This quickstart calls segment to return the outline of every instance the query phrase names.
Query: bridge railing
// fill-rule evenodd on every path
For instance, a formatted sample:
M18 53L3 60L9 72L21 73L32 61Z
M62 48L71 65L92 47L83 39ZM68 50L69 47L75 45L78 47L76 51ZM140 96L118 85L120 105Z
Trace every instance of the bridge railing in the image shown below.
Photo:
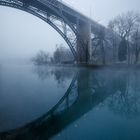
M61 10L65 9L64 8L63 6L65 6L69 8L83 16L86 16L84 15L72 6L69 4L61 0L38 0L38 1L46 3L44 2L47 2L51 4L56 7L61 8L63 8Z

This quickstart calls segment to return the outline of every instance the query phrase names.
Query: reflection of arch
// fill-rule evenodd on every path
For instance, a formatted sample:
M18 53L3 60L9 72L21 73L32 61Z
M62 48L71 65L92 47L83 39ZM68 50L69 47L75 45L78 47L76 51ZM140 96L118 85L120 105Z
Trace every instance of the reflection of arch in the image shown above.
M93 108L100 104L110 96L114 94L118 90L118 86L117 88L114 83L116 79L116 76L110 77L112 79L105 80L106 78L103 73L102 75L105 79L101 79L100 74L98 77L98 73L85 70L80 70L74 77L66 93L65 94L57 104L48 112L38 119L30 123L19 129L14 130L3 133L0 134L0 138L3 140L24 140L33 139L35 140L39 138L46 139L48 139L57 134L65 128L70 124L75 121ZM104 81L103 83L101 82Z
M50 121L55 114L58 114L66 110L75 103L75 102L77 98L78 97L77 92L75 92L77 76L78 76L77 73L76 73L73 78L71 83L66 92L64 95L54 107L49 111L43 115L39 118L32 122L20 128L14 129L16 130L11 130L4 132L0 132L0 140L2 139L2 140L4 139L5 140L10 138L10 140L12 139L16 140L16 139L18 140L17 136L20 134L25 133L26 130L27 134L29 130L29 132L31 131L37 127L38 127L44 123L48 123L49 128L50 127L49 125ZM70 101L70 97L71 95L71 99ZM20 140L22 140L21 137Z
M45 11L43 11L35 7L36 6L28 5L27 6L22 2L26 0L0 0L0 5L11 7L21 10L22 10L31 14L38 17L39 18L46 22L57 31L66 42L68 45L71 51L74 56L74 57L76 61L78 56L77 53L76 49L77 35L78 33L76 29L67 19L61 12L56 10L50 3L46 1L46 2L53 13L52 14L48 12L48 14L45 8ZM62 22L63 23L67 25L65 26L68 26L66 30L69 30L70 34L71 35L67 35L60 25L58 25L57 26L56 21L58 22ZM35 5L39 4L40 6L41 4L38 0L37 2L36 0L37 4L35 2ZM29 0L29 4L31 3ZM54 19L51 19L52 18Z

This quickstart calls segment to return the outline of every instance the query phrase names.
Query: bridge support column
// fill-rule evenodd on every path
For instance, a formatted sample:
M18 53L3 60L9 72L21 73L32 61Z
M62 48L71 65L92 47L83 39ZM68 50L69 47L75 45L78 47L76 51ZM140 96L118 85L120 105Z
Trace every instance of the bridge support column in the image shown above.
M78 34L77 41L77 45L78 59L79 63L87 63L87 64L91 63L92 50L91 39L91 24L88 22L86 22L78 20L77 23L77 27L79 35ZM82 39L82 43L81 41Z

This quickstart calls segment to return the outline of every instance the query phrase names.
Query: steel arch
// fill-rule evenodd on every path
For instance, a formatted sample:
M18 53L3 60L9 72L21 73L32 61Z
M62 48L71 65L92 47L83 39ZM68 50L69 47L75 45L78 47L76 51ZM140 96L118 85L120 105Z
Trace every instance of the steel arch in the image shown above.
M64 40L65 40L69 47L73 55L75 60L77 61L78 59L78 57L76 49L77 33L77 32L74 26L69 23L67 19L63 16L62 18L65 23L65 24L69 26L69 29L71 29L75 35L75 40L74 38L71 42L71 39L66 35L64 33L54 22L53 24L53 20L52 22L49 16L48 18L47 16L48 13L45 12L40 10L40 9L35 8L37 7L24 7L24 3L20 2L22 1L14 0L0 0L0 5L4 6L8 6L9 7L18 9L29 13L41 19L47 23L59 33ZM59 21L63 21L59 19L60 20L56 19ZM61 14L58 15L61 16ZM53 10L55 10L54 8Z

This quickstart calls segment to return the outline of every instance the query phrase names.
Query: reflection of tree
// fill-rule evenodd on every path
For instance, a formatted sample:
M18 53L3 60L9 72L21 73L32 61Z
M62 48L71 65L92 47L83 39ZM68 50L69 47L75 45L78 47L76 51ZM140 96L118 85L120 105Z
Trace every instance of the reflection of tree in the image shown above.
M119 71L117 70L101 70L92 72L91 76L92 78L91 79L92 81L90 86L91 88L92 100L93 104L96 104L98 102L102 103L100 105L108 106L110 110L117 114L127 117L134 117L140 115L140 97L139 92L140 94L140 89L139 85L140 81L139 72L136 70L126 70L127 69Z
M71 68L67 68L65 67L66 68L62 67L64 68L60 67L42 66L35 66L34 71L38 76L41 80L45 80L46 79L50 76L53 76L56 81L57 81L58 85L64 85L67 80L72 78L72 77L74 73L73 69Z
M108 99L106 102L111 110L115 113L118 114L122 115L126 117L133 117L139 115L140 111L139 106L140 108L140 96L139 94L140 90L137 90L137 83L138 81L135 76L134 73L126 72L117 76L119 77L116 79L116 83L115 83L118 88L117 92L110 97Z
M43 80L47 79L50 75L51 74L50 69L46 66L37 66L37 64L33 70L33 72L37 74L40 79Z
M99 99L101 103L102 102L108 97L115 93L118 89L118 87L116 83L116 80L117 76L118 75L114 74L114 71L106 70L98 70L100 71L96 71L92 72L92 83L91 81L92 85L90 86L92 91L93 97L93 102L99 102Z
M71 78L73 74L73 73L72 69L62 68L54 68L56 69L52 69L51 74L54 75L55 80L59 83L57 84L62 84L63 85L67 79L71 79Z

